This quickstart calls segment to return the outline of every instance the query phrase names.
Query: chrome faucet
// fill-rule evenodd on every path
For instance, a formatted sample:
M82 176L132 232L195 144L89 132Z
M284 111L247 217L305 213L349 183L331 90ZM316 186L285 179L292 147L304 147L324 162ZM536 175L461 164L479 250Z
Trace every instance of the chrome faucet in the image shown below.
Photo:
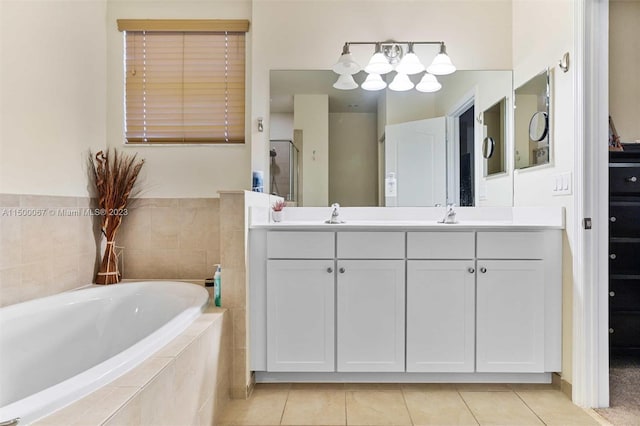
M457 223L456 218L456 213L454 209L455 205L456 204L447 204L446 212L444 218L440 221L437 223L452 224Z
M343 223L345 222L338 219L339 215L339 211L340 205L337 203L335 203L331 205L332 210L330 219L325 221L325 223L332 224L336 224Z

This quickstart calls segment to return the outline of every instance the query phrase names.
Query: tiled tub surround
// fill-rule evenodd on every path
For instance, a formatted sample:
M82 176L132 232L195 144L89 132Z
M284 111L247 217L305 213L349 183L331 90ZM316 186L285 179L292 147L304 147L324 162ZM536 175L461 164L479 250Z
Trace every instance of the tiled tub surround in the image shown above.
M96 217L85 214L70 215L92 206L90 198L84 197L73 197L7 194L0 194L0 307L54 294L86 285L92 282L96 269L98 248L99 222ZM46 213L40 216L19 216L31 209L32 211L46 209Z
M71 405L35 423L39 426L108 425L154 426L161 425L216 425L229 399L230 373L231 362L230 354L231 327L228 310L213 309L201 316L179 336L138 367L104 387Z
M123 221L116 239L117 245L123 247L123 279L203 279L213 275L213 264L221 263L220 224L220 200L216 198L137 198L131 200L128 210L128 215Z

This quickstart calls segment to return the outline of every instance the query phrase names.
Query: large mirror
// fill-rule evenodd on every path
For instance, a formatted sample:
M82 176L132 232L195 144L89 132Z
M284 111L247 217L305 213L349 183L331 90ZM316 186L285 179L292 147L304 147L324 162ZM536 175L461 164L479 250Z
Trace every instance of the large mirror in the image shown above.
M549 118L550 96L549 71L545 70L517 88L515 92L515 112L514 116L515 128L515 168L519 169L546 164L550 163L550 122Z
M298 170L292 176L299 181L291 184L280 184L279 188L297 188L296 194L277 193L303 206L326 206L338 201L342 206L432 206L453 203L460 205L512 205L512 182L510 173L502 173L500 180L485 180L481 145L485 134L482 122L482 112L501 101L505 112L513 109L510 100L513 88L511 71L458 71L450 75L438 77L443 89L432 94L415 91L395 92L388 89L372 92L359 88L352 90L337 90L332 87L338 76L330 70L272 70L270 77L270 99L269 136L271 140L289 141L298 157ZM287 159L279 154L270 158L271 170L281 173L288 168L276 163ZM361 84L366 75L362 73L353 77ZM509 135L502 135L504 144L508 145ZM275 183L282 177L271 176Z

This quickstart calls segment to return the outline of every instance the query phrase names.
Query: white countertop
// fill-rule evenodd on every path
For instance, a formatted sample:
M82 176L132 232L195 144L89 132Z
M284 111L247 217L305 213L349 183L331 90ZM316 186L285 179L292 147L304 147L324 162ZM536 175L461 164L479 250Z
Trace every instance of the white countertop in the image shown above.
M324 222L330 217L331 207L312 207L292 208L285 208L284 219L280 222L273 222L267 211L253 211L250 229L289 230L345 230L374 229L397 230L423 229L434 230L507 229L564 229L564 209L560 207L470 207L456 208L457 223L451 224L438 223L444 215L445 210L441 207L403 208L345 207L340 209L339 219L345 222L338 224L328 224Z

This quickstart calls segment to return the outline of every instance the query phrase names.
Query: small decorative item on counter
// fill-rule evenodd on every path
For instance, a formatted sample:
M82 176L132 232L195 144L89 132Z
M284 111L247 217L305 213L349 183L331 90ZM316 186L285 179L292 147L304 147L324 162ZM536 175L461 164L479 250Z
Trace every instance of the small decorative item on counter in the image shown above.
M286 205L285 201L281 200L278 200L273 204L272 209L272 218L274 222L281 222L283 217L283 211Z
M217 263L216 267L216 271L215 271L213 280L214 282L214 303L216 307L221 307L221 265Z

